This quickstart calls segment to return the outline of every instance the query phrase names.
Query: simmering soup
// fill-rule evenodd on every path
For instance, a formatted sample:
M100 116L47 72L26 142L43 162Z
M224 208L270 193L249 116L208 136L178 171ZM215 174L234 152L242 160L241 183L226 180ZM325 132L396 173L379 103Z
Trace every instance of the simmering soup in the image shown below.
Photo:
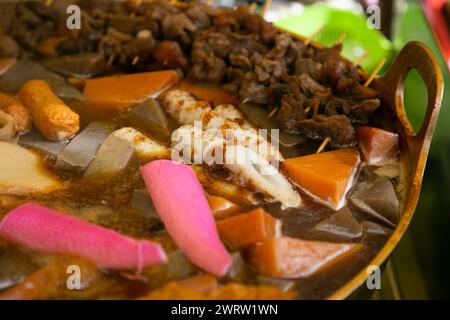
M158 1L146 3L79 0L83 14L80 30L68 30L65 26L64 0L48 6L40 2L0 4L8 19L1 16L3 33L0 37L0 299L299 299L326 298L368 265L399 222L402 196L399 136L378 92L369 86L360 67L340 57L341 44L319 50L276 29L245 6L234 9L218 9L205 4ZM81 281L69 277L81 273Z

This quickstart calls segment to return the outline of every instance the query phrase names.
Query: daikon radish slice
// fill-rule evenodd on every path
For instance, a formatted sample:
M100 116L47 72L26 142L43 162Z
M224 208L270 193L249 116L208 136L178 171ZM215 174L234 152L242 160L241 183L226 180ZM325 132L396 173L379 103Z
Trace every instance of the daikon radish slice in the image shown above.
M77 218L40 205L36 203L30 202L17 208L6 215L0 223L0 237L38 251L71 255L83 258L101 267L109 269L141 269L156 264L166 263L167 259L165 253L159 244L146 240L138 240L124 236L116 232L84 221Z
M307 277L326 268L361 249L364 245L352 243L334 243L315 241L297 239L286 237L268 239L251 247L249 251L249 260L263 275L272 277L289 278Z
M239 207L234 203L222 197L218 196L211 195L207 195L207 199L215 219L221 219L234 214L239 210Z
M180 248L194 264L208 272L220 276L225 275L231 264L231 257L220 240L216 228L214 218L202 187L193 171L189 166L168 160L155 160L141 168L141 172L156 209L166 227L167 231Z
M252 211L224 220L218 222L217 227L222 240L228 245L234 248L237 248L253 244L274 237L281 235L281 222L270 215L261 208L259 208Z
M385 130L369 127L361 127L356 130L361 149L366 163L370 165L375 165L395 162L398 157L399 151L399 135Z
M21 195L40 193L47 193L61 189L64 187L63 183L57 179L54 175L47 171L43 161L39 155L27 149L21 147L15 144L0 141L0 194Z
M285 160L282 164L288 173L291 179L295 183L304 191L310 195L317 201L335 210L338 210L345 206L346 200L345 196L351 187L360 162L359 152L355 149L341 149L333 151L293 158Z
M84 95L88 103L88 106L105 111L110 110L121 111L136 103L140 102L146 99L156 97L164 90L168 88L178 81L178 76L176 72L171 70L164 71L148 72L124 75L117 75L86 80L84 90Z

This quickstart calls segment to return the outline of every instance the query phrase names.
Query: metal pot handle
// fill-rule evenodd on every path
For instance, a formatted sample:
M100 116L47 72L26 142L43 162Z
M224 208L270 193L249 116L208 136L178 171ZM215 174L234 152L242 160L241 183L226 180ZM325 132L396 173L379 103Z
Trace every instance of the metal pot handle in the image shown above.
M397 116L401 125L398 129L402 137L402 141L410 151L411 159L411 168L416 177L420 177L419 182L421 180L433 134L439 114L443 93L443 78L439 64L430 49L421 42L414 41L406 44L397 56L385 74L375 80L374 85L381 93L387 103ZM425 118L419 131L415 133L406 114L404 103L404 85L408 74L411 69L416 69L421 76L424 82L428 92L428 103Z

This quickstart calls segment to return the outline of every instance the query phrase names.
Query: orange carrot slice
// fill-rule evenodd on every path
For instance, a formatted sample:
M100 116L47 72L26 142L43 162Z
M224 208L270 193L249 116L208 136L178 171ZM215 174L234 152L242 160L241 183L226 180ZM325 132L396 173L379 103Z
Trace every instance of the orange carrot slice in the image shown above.
M217 104L231 104L235 105L239 103L239 98L235 96L230 92L220 87L216 86L207 86L203 85L195 84L185 81L181 81L176 84L174 88L180 90L186 91L193 95L199 100L203 100L211 102Z
M268 239L251 247L249 251L249 260L262 274L272 277L290 278L307 277L332 265L345 257L349 256L361 249L364 245L352 243L332 243L297 239L286 237Z
M164 90L168 88L178 81L178 76L176 72L171 70L164 71L148 72L124 75L118 75L99 78L89 79L85 81L84 93L88 106L103 111L121 111L136 103L140 102L151 97L156 97Z
M399 135L385 130L369 127L361 127L356 130L360 145L365 161L370 165L374 165L391 162L394 162L397 158L399 151Z
M234 203L222 197L210 195L207 195L207 199L215 219L222 219L229 216L234 214L235 212L239 210L239 207Z
M289 159L285 160L282 164L292 180L302 189L316 200L326 205L337 211L345 205L345 195L351 187L355 176L360 159L359 152L355 149L341 149L338 150Z
M224 242L233 248L237 248L253 244L264 240L270 238L278 236L280 233L281 225L280 221L274 218L269 214L265 212L261 207L248 213L239 215L219 222L217 224L217 228L220 235Z

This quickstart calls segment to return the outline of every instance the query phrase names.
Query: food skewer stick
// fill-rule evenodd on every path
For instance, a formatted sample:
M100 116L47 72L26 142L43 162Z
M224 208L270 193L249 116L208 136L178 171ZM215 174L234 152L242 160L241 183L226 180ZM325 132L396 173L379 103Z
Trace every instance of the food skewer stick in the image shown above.
M179 7L187 7L191 4L183 2L176 0L172 0L170 1L172 5Z
M261 15L264 19L264 17L267 11L270 6L271 2L271 0L266 0L263 7L261 11Z
M342 43L345 39L347 35L348 34L345 33L341 34L337 40L335 42L332 47L336 46Z
M115 53L112 53L109 57L107 63L108 68L110 66L111 66L115 58Z
M307 46L322 32L325 27L325 25L322 25L319 29L314 32L309 38L305 40L304 44Z
M139 56L135 56L132 61L132 65L134 66L135 65L139 62Z
M304 111L305 115L309 115L308 114L311 109L311 108L309 105Z
M275 108L269 113L268 118L269 118L273 117L278 111L280 109L276 108Z
M312 117L315 118L316 118L319 113L319 105L315 105L314 107L313 105L313 113Z
M330 141L330 137L326 137L322 143L319 147L316 152L316 154L318 154L322 152L329 142Z
M370 76L367 80L364 85L364 87L368 87L374 79L383 66L386 62L386 58L382 59L378 65L374 70Z
M354 63L355 65L359 65L368 55L370 51L369 49L366 49L359 57L355 59Z

